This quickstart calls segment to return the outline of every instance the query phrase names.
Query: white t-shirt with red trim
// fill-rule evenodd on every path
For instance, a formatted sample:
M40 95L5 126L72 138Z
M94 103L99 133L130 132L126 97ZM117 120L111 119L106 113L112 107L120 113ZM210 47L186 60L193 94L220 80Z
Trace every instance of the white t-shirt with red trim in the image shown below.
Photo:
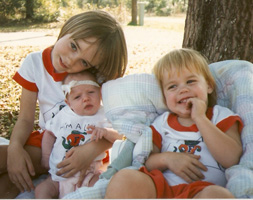
M38 93L38 100L40 109L39 124L41 129L45 129L45 123L50 119L56 115L62 107L62 106L67 104L64 101L64 95L61 89L62 81L67 74L68 73L55 73L54 70L51 59L51 54L52 48L50 47L43 51L35 52L31 53L26 57L21 66L14 76L13 79L18 83L24 88L31 91Z
M205 177L204 181L207 181L219 185L224 186L226 185L225 170L213 157L209 151L196 125L195 124L189 127L185 127L180 124L176 115L166 112L160 116L156 118L151 127L153 131L153 140L155 145L160 148L161 152L185 152L190 153L201 156L200 161L209 169L206 172L202 171L202 172ZM208 109L207 113L207 117L219 128L225 133L235 122L239 122L241 130L242 126L242 122L239 116L235 114L227 108L216 105L215 107ZM163 174L167 181L170 186L186 183L184 180L169 170L164 170Z
M67 151L74 147L82 145L91 141L91 134L87 134L87 126L91 125L93 126L105 128L111 128L112 126L107 120L105 116L103 107L101 106L97 113L91 116L80 116L73 112L69 106L65 106L53 119L49 120L46 124L46 129L50 131L55 135L56 139L52 151L50 155L49 163L50 169L49 171L54 181L61 181L65 179L65 178L55 175L59 169L55 166L64 159ZM94 160L101 160L107 155L103 153ZM94 169L90 170L93 171Z

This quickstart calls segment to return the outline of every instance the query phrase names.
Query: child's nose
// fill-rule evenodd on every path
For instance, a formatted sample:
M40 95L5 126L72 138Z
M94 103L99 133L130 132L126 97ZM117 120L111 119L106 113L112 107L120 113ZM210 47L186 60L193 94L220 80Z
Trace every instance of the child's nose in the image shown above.
M189 88L185 85L181 86L180 87L180 93L184 93L189 91Z
M76 55L72 54L73 55L69 55L67 61L69 66L73 66L75 64L76 60L77 60Z
M83 102L85 102L89 101L89 97L86 95L84 95L83 98Z

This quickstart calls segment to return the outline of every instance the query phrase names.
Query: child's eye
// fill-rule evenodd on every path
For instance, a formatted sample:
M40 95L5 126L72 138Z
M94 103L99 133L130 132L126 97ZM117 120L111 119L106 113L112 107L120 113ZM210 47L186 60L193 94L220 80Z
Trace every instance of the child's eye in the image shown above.
M84 67L88 67L88 63L84 60L82 60L82 64Z
M71 47L75 52L77 49L77 48L75 44L73 43L71 43Z
M80 96L75 96L74 99L76 99L80 98Z
M178 86L174 85L170 85L169 87L168 85L168 90L171 90L176 88Z
M189 80L188 79L187 84L190 84L196 82L196 80Z

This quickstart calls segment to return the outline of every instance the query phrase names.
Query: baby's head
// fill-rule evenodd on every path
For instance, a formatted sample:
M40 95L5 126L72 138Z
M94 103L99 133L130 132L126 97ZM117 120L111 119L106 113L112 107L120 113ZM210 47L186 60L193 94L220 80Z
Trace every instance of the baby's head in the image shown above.
M68 34L71 34L71 38L75 41L82 39L83 40L91 43L89 39L94 39L91 45L97 45L97 50L93 58L95 60L99 60L98 64L94 67L101 73L105 80L105 81L117 78L123 76L125 72L127 64L127 48L124 33L120 24L115 18L105 11L97 10L85 12L75 15L68 20L63 26L58 37L58 40Z
M101 99L101 92L99 84L97 82L95 77L91 72L87 71L83 71L83 72L68 74L64 80L63 79L63 83L62 87L65 97L65 101L70 108L77 114L82 116L86 115L90 116L96 114L100 107Z
M159 60L158 61L155 65L153 69L153 73L154 73L159 83L162 90L163 92L163 89L164 73L168 79L172 77L172 76L179 75L185 70L195 73L199 75L203 76L208 85L212 88L212 93L208 94L208 106L213 106L216 102L216 94L215 90L216 84L208 65L207 60L198 52L192 49L189 49L184 48L180 49L174 50L168 53Z

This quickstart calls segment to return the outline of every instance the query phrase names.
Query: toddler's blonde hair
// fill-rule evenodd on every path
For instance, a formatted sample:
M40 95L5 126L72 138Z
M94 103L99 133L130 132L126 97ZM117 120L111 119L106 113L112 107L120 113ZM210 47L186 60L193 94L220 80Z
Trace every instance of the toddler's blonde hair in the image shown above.
M204 56L202 56L199 52L192 49L183 48L181 49L177 49L170 52L165 55L160 59L158 61L154 66L153 71L159 83L162 90L163 90L162 85L162 78L164 73L168 73L168 78L172 75L169 73L173 70L172 69L177 71L178 75L179 74L183 71L182 70L186 69L190 71L194 71L197 73L202 74L207 82L213 90L212 95L211 93L208 97L208 104L209 106L213 106L216 102L216 94L215 87L216 89L216 84L208 65L207 60Z

